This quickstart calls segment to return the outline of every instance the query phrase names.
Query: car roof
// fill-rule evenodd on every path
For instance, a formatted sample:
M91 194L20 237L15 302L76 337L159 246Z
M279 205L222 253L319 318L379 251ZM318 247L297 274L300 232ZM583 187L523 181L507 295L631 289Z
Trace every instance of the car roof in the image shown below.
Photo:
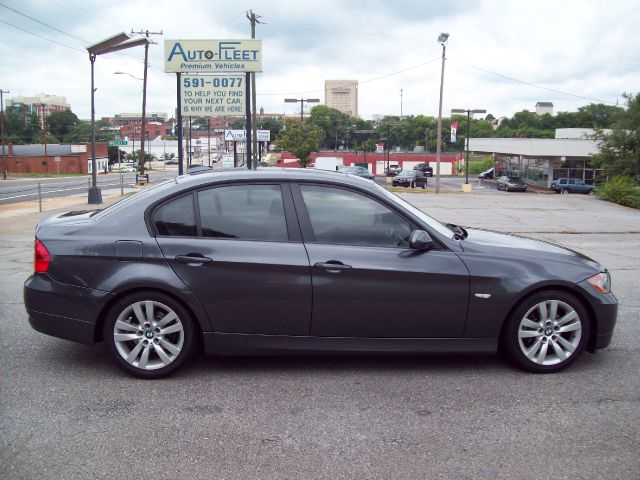
M242 168L228 169L202 173L196 176L190 175L184 175L176 178L176 182L181 186L188 187L215 182L244 181L289 181L293 182L300 181L324 181L328 182L349 184L355 186L370 185L369 181L364 180L360 177L339 172L329 171L314 169L271 167L267 169L251 170Z

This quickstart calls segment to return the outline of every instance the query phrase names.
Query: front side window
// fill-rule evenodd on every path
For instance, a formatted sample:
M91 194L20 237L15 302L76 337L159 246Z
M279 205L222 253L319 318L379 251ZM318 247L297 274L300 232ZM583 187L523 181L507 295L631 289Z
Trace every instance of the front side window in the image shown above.
M288 235L281 189L279 185L233 185L208 189L198 192L199 211L203 237L226 238L245 240L274 241L288 241Z
M316 242L320 243L405 248L409 247L409 238L412 230L409 222L392 210L367 196L355 192L333 187L301 185L301 191L309 216Z

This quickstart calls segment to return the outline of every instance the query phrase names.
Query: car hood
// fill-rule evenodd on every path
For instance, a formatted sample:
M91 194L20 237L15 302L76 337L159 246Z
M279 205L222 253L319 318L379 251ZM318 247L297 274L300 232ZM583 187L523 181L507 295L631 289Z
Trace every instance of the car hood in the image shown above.
M533 259L576 264L586 264L599 271L603 270L602 266L587 256L559 245L543 241L511 234L505 234L481 229L467 228L468 235L460 244L464 251L490 254L508 258L526 257Z

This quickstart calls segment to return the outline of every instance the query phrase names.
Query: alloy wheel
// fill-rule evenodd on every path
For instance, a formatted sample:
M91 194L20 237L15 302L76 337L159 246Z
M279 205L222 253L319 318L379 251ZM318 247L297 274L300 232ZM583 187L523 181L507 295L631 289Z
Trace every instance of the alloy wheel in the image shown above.
M113 339L116 351L130 366L147 371L161 369L172 363L182 352L185 340L185 333L183 323L175 311L163 303L152 300L143 300L131 304L122 311L115 322L113 330Z
M531 307L525 314L520 321L518 329L518 343L521 351L527 359L536 364L545 366L558 365L567 361L579 347L582 334L583 325L580 316L572 306L560 300L545 300Z

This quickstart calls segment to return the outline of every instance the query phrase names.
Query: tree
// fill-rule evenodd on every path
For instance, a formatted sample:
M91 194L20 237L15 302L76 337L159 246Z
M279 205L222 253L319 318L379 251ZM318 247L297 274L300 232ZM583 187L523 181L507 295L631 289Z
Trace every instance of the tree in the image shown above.
M602 168L608 176L631 176L640 182L640 94L623 94L627 102L627 110L617 114L617 121L614 125L610 134L598 130L593 138L599 142L600 148L600 153L593 155L592 160L594 166Z
M39 143L42 141L41 136L42 129L40 120L35 113L31 113L30 108L26 105L19 104L8 107L5 112L5 133L7 142L23 144L26 143Z
M296 119L287 119L275 142L279 147L291 153L297 157L299 165L303 168L306 168L310 161L309 157L312 152L320 150L320 139L323 133L321 128L308 122L301 122Z
M323 131L322 140L322 146L327 149L331 148L336 149L346 128L355 122L351 117L335 109L322 105L312 107L310 115L309 122L314 125L318 126Z
M71 128L79 123L78 117L69 110L63 110L65 111L53 112L46 119L46 124L48 132L61 139L70 132Z
M63 140L65 143L82 142L91 142L91 123L86 121L80 121L75 125L70 128L69 132L65 135ZM96 141L100 141L102 142L111 140L113 137L113 132L109 130L110 126L108 122L100 120L101 121L96 121Z
M142 150L136 150L136 151L130 154L126 154L126 157L127 161L135 162L137 165L139 162L141 151ZM155 159L155 156L145 151L144 158L145 156L145 162L149 162Z

